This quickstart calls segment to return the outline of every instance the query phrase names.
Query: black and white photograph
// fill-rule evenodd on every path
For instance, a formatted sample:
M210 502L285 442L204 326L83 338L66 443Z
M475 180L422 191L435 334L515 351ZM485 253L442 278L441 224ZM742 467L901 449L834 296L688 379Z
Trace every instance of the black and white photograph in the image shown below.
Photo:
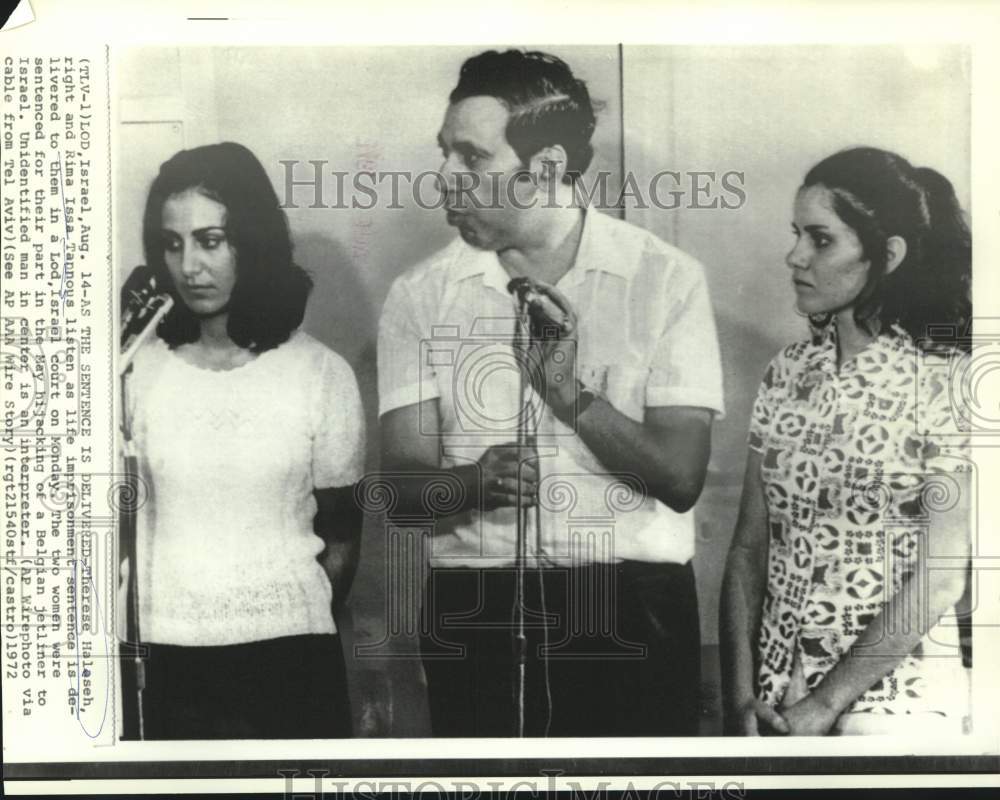
M138 712L147 738L209 738L959 735L971 728L968 558L971 554L969 424L954 403L952 373L970 351L969 54L959 47L543 47L512 44L486 48L144 48L119 54L118 265L129 303L143 279L172 304L135 353L125 387L132 444L149 499L138 511L135 624L148 656Z

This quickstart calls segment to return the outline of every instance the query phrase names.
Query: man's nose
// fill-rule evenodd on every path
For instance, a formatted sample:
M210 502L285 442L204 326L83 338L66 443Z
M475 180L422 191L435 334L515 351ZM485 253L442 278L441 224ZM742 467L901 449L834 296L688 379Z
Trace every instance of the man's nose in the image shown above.
M439 168L438 173L437 184L440 191L445 194L454 191L455 184L456 164L454 153L443 160Z

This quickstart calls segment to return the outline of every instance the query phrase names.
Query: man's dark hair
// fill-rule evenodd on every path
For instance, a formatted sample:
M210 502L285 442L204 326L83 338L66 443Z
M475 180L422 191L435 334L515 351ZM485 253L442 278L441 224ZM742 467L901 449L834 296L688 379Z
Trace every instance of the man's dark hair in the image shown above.
M228 309L228 332L234 343L260 353L282 344L302 321L312 279L292 261L292 249L287 219L264 168L250 150L236 143L226 142L178 152L163 164L149 191L143 222L143 242L146 259L161 285L168 287L174 295L175 305L158 330L158 334L172 347L197 340L201 334L198 319L177 295L165 263L162 230L162 210L167 198L192 188L226 207L226 237L235 250L237 278Z
M571 183L579 179L589 166L593 156L593 149L590 141L596 125L594 107L585 83L574 77L568 65L557 57L539 51L523 51L511 49L504 52L488 51L468 59L462 64L458 84L448 97L451 103L475 96L493 96L506 107L510 115L506 130L507 141L525 164L540 150L548 146L560 145L566 150L567 160L564 182Z

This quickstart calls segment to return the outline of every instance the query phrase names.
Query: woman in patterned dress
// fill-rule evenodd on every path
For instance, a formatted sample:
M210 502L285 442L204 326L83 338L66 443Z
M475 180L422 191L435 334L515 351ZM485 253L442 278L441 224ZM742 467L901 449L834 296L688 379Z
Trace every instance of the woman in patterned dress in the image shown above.
M812 337L785 348L768 367L755 402L748 440L749 453L739 516L727 564L721 614L722 654L727 731L740 735L806 735L940 731L961 733L969 699L953 611L964 590L969 547L971 465L964 456L968 426L961 408L952 403L951 375L961 375L969 350L971 244L969 231L950 182L933 169L915 168L899 155L872 148L855 148L832 155L810 170L796 195L793 216L794 245L787 257L799 312L810 318Z
M163 164L149 191L142 235L148 264L176 301L173 309L136 357L129 387L129 412L149 501L140 510L138 533L139 636L149 648L145 696L146 738L327 738L351 735L344 663L331 603L344 597L357 560L360 522L351 489L362 473L365 433L357 384L352 370L340 356L299 329L312 281L294 262L287 221L266 172L253 154L240 144L224 143L179 152Z

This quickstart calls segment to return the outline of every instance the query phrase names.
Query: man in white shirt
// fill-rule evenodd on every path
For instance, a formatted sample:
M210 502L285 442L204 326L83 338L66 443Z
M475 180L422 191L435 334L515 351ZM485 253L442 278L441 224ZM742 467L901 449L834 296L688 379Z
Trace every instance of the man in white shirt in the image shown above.
M700 494L708 462L712 416L722 411L721 375L714 322L700 264L647 232L577 204L573 185L590 165L595 117L588 90L563 61L540 52L486 52L465 61L438 136L443 155L441 180L448 220L461 238L396 279L385 304L379 330L379 380L384 467L398 490L396 513L428 513L428 483L444 481L454 488L451 505L436 519L424 603L422 650L435 736L515 736L518 718L512 621L518 493L528 505L524 580L527 642L524 700L524 735L690 735L697 734L700 644L693 572L694 534L692 507ZM539 349L541 362L525 404L514 345L516 310L507 283L528 276L568 312L571 323ZM514 447L519 417L531 420L534 448Z

